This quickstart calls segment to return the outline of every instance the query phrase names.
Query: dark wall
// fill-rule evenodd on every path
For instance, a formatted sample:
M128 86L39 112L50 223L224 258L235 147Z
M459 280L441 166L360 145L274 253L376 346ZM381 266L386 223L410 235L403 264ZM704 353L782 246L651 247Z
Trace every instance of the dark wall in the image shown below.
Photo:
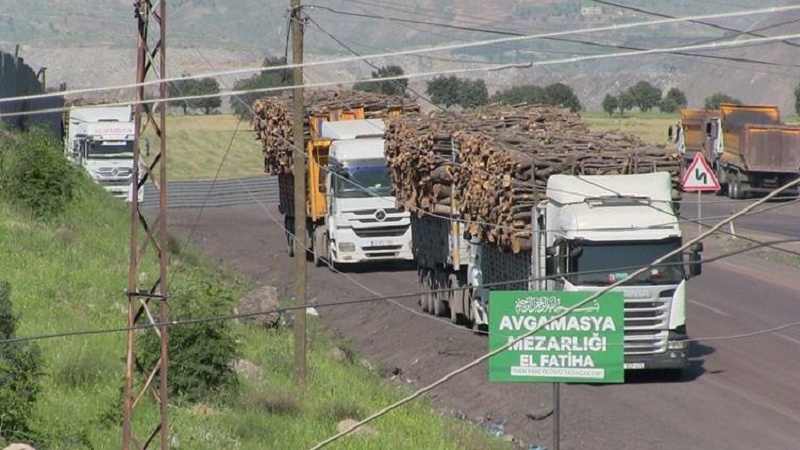
M28 114L7 116L4 114L63 108L64 104L63 96L36 99L12 101L0 103L0 122L17 129L26 130L40 124L50 129L59 139L62 135L62 111L48 113ZM22 58L17 58L11 54L0 52L0 98L6 98L30 95L41 94L44 90L33 69L26 64Z

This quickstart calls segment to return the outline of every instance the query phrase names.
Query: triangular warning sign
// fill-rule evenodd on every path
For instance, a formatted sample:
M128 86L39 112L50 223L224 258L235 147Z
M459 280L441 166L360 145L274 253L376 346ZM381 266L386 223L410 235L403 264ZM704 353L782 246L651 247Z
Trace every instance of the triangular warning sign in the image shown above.
M693 160L684 174L682 181L682 189L685 191L718 191L720 187L719 183L712 170L708 164L702 152L697 152Z

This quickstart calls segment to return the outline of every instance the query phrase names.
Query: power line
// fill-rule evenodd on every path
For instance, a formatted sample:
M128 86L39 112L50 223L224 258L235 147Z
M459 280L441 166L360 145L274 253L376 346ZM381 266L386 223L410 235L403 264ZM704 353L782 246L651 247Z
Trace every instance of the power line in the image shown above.
M671 53L678 50L694 50L715 47L734 47L759 42L763 43L790 38L800 38L800 33L791 35L786 35L738 41L653 49L586 56L579 56L555 60L531 61L522 63L502 64L486 68L466 68L414 73L379 78L358 79L354 82L380 82L412 78L427 78L444 75L499 71L578 62L600 59L606 59L637 56L651 54ZM187 100L246 94L284 91L294 86L272 87L222 92L214 94L209 94L179 97L171 100ZM1 113L0 117L37 114L64 111L66 108L52 108L16 113ZM343 81L332 81L306 84L305 88L334 86L351 83ZM105 103L104 106L115 106L137 104L148 104L157 103L158 100L144 100L129 102ZM272 66L263 70L271 70L277 67L288 67L286 66ZM365 59L360 57L355 60ZM800 9L800 4L796 7Z
M474 47L492 44L555 37L579 33L589 33L609 31L618 31L646 26L686 22L692 20L712 19L745 16L800 10L800 5L791 5L778 7L683 17L674 19L663 19L575 30L556 31L532 35L515 36L457 44L451 44L367 55L363 57L373 59ZM12 101L97 92L106 90L125 89L156 84L160 81L144 81L146 82L108 87L78 89L69 91L22 96L0 99L0 103ZM258 67L212 72L184 77L168 78L163 82L229 75L239 75L248 73L295 68L294 63L280 66ZM363 58L351 57L304 63L301 67L308 67L335 64L356 61ZM687 46L661 49L651 49L640 54L666 53L683 50L696 50L712 46ZM760 42L768 42L777 40L796 39L799 35L785 35L776 37L758 38L740 42L738 45ZM735 46L728 43L720 43L715 46ZM574 62L592 59L587 57L583 59L565 61ZM597 57L608 57L614 55L593 55ZM547 64L555 64L564 62L551 61ZM621 56L631 56L634 54L621 54Z
M765 202L779 193L789 188L800 185L800 177L792 182L780 187L757 202L746 207L726 220L719 223L709 230L690 240L678 249L659 258L649 265L630 274L623 279L603 288L572 306L562 313L558 314L530 331L508 341L507 343L461 367L451 372L434 382L418 390L406 397L389 405L355 424L348 429L340 432L318 443L310 450L318 450L338 440L370 422L385 415L394 410L420 397L424 394L445 383L456 376L477 366L481 363L511 347L515 344L533 335L549 324L568 315L604 294L632 279L654 266L665 261L669 258L681 253L695 243L709 236L728 222L737 218L746 212Z

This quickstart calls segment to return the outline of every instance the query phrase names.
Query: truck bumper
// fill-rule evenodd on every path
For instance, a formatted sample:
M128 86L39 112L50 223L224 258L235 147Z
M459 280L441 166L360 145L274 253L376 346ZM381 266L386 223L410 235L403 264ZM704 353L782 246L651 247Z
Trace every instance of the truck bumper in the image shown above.
M668 347L666 351L660 353L643 355L625 355L624 368L627 370L653 370L676 369L684 369L688 364L688 347L687 336L673 335L672 332L668 343Z
M361 239L350 229L338 229L332 253L334 262L342 264L354 264L372 261L414 261L411 246L410 226L405 235L400 237L375 237L371 239Z

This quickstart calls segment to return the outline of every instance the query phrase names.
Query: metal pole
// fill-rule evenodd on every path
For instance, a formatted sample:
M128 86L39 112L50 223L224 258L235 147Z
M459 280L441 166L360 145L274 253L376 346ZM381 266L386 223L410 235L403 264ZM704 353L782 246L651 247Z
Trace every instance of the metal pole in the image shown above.
M701 202L702 198L700 189L697 192L698 215L698 235L702 234L702 227L701 220L702 216L701 212L702 212Z
M295 378L298 385L305 385L306 375L306 299L306 218L306 168L303 123L305 113L303 97L303 29L301 0L291 0L291 24L293 47L293 62L296 66L293 70L293 81L294 85L293 102L294 121L293 132L295 149L294 154L294 171L295 249L295 304L300 308L295 310L294 339Z
M131 195L130 250L128 294L128 322L125 379L123 399L122 450L147 449L159 437L161 450L169 449L168 404L168 369L169 359L167 329L168 318L167 269L168 265L167 234L166 102L167 94L166 84L165 25L166 0L161 0L158 8L154 8L151 0L136 0L135 13L138 23L138 42L136 79L137 83L134 116L135 129ZM160 357L153 367L143 367L138 364L136 356L136 334L133 330L144 321L154 325L157 319L160 323L157 327L143 332L155 332L160 340ZM160 421L140 440L136 440L133 423L136 410L151 404L142 401L148 393L152 393L160 409ZM148 178L152 182L159 195L159 207L154 224L143 214L138 205L139 192ZM158 280L146 289L139 288L138 265L150 248L154 252L159 264ZM145 168L144 180L140 186L140 174L145 163L141 158L141 136L148 127L152 127L156 138L159 142L158 151ZM158 101L153 108L141 104L145 94L143 85L151 69L159 80ZM151 46L148 34L150 26L158 26L157 41ZM137 369L143 371L145 380L141 385L137 385L135 376ZM153 314L151 301L159 301L159 314ZM159 119L155 118L153 112L155 107L159 108ZM140 230L144 231L144 236L140 240ZM159 379L159 386L155 387L155 379Z
M560 450L560 383L553 383L553 450Z

